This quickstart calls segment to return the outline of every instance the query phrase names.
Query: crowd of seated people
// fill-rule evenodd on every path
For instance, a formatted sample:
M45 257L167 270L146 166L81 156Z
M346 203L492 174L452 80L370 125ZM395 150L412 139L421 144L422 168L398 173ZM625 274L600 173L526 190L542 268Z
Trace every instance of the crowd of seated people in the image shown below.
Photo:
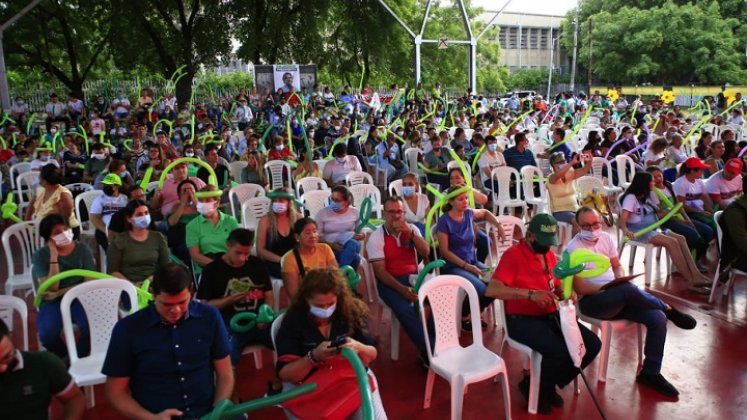
M540 98L503 109L501 102L466 95L455 102L455 110L430 113L433 102L404 93L379 111L356 99L340 109L317 89L298 100L289 94L239 94L213 112L195 109L198 124L191 125L189 112L177 114L173 96L165 95L157 113L173 123L157 125L147 117L155 103L151 92L143 91L134 108L123 94L113 100L109 109L61 107L53 96L45 124L26 134L11 122L3 128L8 147L0 151L2 173L17 177L13 164L32 163L22 171L39 171L38 184L27 191L23 220L34 222L44 243L33 255L34 288L55 274L71 269L104 267L109 275L140 285L150 279L154 303L116 324L104 366L110 402L120 414L137 417L149 412L175 416L208 412L216 400L241 398L233 373L246 346L259 344L274 349L269 323L261 323L248 333L231 330L231 317L242 312L258 313L262 305L289 307L276 339L277 374L267 390L272 393L291 388L340 352L330 342L345 334L343 346L354 350L367 365L377 358L377 348L369 330L367 305L337 268L347 266L364 275L370 263L378 293L417 348L422 364L428 365L427 345L410 277L438 257L446 262L439 272L464 277L477 291L481 313L497 299L505 300L506 328L512 337L544 354L538 411L547 413L564 402L557 392L576 376L555 325L559 285L550 273L557 262L553 247L588 248L611 259L611 269L596 278L573 281L581 312L599 319L623 318L646 325L646 357L638 382L674 397L679 391L660 374L667 320L684 329L695 328L695 319L629 284L604 286L623 276L614 241L633 240L663 247L693 291L710 294L708 276L716 229L715 211L726 210L721 225L745 221L742 146L728 127L701 134L695 148L687 136L694 122L681 113L663 111L656 105L640 105L660 125L650 130L626 108L618 114L608 99L559 98L554 107ZM503 232L500 217L489 210L499 186L492 175L495 168L546 165L546 177L532 180L536 190L545 189L548 204L520 215L529 223L528 232L495 261L487 255L516 232ZM617 213L618 240L602 230L599 209L583 208L575 180L593 175L591 159L607 159L602 181L622 182L616 156L628 156L637 169L617 197L611 193L604 200ZM143 339L163 348L184 342L168 333L168 326L183 328L186 334L209 333L203 345L187 350L195 365L184 386L195 395L183 401L167 387L179 383L152 384L180 369L162 356L142 361ZM90 279L76 275L45 291L36 321L40 344L59 358L66 358L59 304L66 291ZM364 173L380 188L382 220L367 225L351 190L350 176ZM269 201L266 209L253 226L246 220L253 216L229 202L234 188L253 183ZM314 214L295 193L295 184L313 176L330 196ZM79 303L71 308L80 356L89 353L89 320ZM724 236L734 247L718 257L731 268L747 251L743 225ZM80 181L99 193L84 212L74 207ZM577 125L595 99L601 105L584 138L576 138ZM588 352L581 366L587 366L599 351L599 340L584 327L579 327ZM678 202L683 208L659 229L637 234L663 217ZM463 304L459 324L463 330L485 329L487 324L472 325L467 304ZM557 235L557 221L574 225L570 243ZM89 132L91 143L70 133L72 122ZM286 162L280 178L264 166L274 161ZM381 398L375 393L376 418L386 418ZM93 238L81 236L83 223L93 226ZM517 387L527 399L529 382L525 377ZM484 224L491 225L498 234L489 239ZM274 294L274 281L282 281L283 293Z

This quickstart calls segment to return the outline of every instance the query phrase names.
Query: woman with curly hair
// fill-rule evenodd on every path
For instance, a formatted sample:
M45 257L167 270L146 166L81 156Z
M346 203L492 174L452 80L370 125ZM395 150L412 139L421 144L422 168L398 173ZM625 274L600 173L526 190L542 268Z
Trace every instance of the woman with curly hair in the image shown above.
M359 356L363 364L367 366L377 358L377 350L374 346L374 341L367 328L368 307L365 303L354 297L343 275L335 268L310 269L305 275L298 291L283 319L275 341L278 358L276 370L286 390L304 380L333 359L339 357L342 348L349 348ZM377 391L372 393L375 417L382 420L386 417L373 373L369 369L368 373Z

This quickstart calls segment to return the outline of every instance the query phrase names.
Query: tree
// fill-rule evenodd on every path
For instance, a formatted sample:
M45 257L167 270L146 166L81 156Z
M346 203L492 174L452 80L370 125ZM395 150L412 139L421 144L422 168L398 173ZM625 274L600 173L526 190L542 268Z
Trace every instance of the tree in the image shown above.
M109 20L111 10L106 2L98 2L91 0L64 1L56 0L49 0L38 5L9 30L11 35L4 38L9 68L20 68L30 71L39 70L58 80L79 98L83 99L83 83L90 77L105 66L108 59L108 48L111 31ZM18 11L7 7L2 15L3 22Z
M112 43L115 61L118 67L127 70L132 70L140 66L160 74L168 79L181 68L185 75L176 83L175 90L178 103L183 105L189 103L192 91L192 82L202 64L209 67L217 65L220 60L227 60L230 56L232 31L230 25L234 18L233 12L241 1L179 0L165 1L130 0L113 0L111 3L117 17L113 21L113 38L118 41Z
M616 0L604 1L584 1L579 11L579 65L584 68L584 58L588 56L588 20L592 19L592 58L594 75L606 82L615 83L633 83L650 82L663 85L696 83L705 84L740 83L747 80L747 73L744 69L745 60L740 39L734 32L747 30L740 27L740 20L723 15L719 3L714 1L702 1L695 4L678 0L658 1L649 0L627 1ZM571 11L564 23L562 43L566 48L570 48L573 35L573 19L576 13ZM744 6L737 7L736 2L728 1L729 14L743 12Z

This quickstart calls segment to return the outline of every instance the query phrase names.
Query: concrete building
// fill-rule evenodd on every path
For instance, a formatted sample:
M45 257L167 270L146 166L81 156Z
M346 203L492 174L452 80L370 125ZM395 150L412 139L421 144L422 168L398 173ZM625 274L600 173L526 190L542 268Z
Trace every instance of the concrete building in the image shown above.
M215 69L216 73L220 75L229 74L229 73L238 72L250 73L253 72L253 64L244 62L243 60L239 59L234 56L232 56L230 60L226 63L222 63L218 65Z
M497 19L496 24L500 29L498 40L502 49L502 55L497 65L507 66L510 70L523 69L548 69L550 65L551 53L551 48L554 49L552 60L556 74L564 74L570 72L571 58L559 45L558 39L561 26L564 16L535 13L503 12ZM486 10L482 17L490 20L496 11Z

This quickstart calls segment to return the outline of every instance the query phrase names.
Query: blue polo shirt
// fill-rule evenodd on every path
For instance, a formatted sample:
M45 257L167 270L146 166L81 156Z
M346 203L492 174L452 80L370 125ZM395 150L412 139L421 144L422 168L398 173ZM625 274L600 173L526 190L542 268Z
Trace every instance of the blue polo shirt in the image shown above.
M113 330L102 373L112 377L130 377L130 394L139 404L152 413L158 413L169 408L175 408L184 412L184 418L198 417L212 410L215 384L213 362L229 355L230 346L226 329L217 309L191 300L186 316L176 324L168 325L162 322L153 304L117 322Z
M519 152L515 146L504 151L503 155L507 165L512 167L521 172L521 168L528 165L537 166L536 161L534 155L530 149L525 149L523 153Z

